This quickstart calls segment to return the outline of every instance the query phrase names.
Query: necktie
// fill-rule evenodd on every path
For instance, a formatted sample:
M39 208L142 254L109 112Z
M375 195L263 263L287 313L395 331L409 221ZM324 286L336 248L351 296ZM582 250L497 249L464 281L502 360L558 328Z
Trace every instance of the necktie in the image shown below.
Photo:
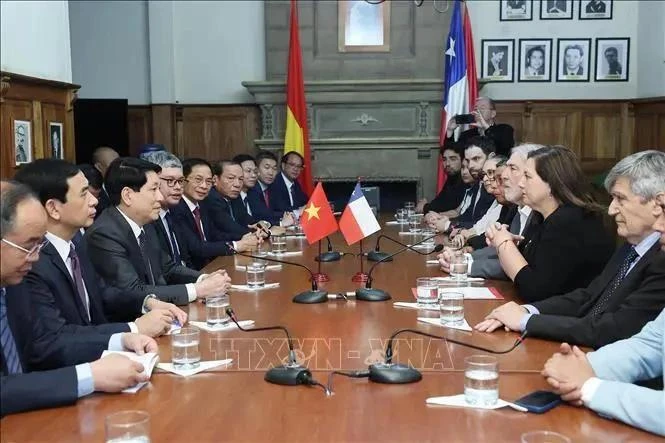
M267 188L263 191L263 195L265 203L267 207L271 207L270 206L269 192Z
M86 312L87 318L90 321L90 316L89 307L84 285L84 281L82 275L79 258L75 250L74 244L71 244L70 247L69 257L71 261L71 265L74 283L75 283L76 290Z
M242 199L242 201L246 209L247 214L251 216L252 215L251 210L249 203L247 199L247 197L246 197Z
M202 227L200 212L200 208L197 206L192 212L195 219L195 225L196 229L200 236L201 240L205 240L205 236L203 232Z
M169 232L169 236L170 244L173 255L173 259L177 264L181 264L181 258L176 236L175 235L174 227L172 222L172 218L170 212L166 212L165 217Z
M231 201L227 200L228 207L229 209L229 213L231 217L235 222L236 220L232 206Z
M142 230L138 238L140 251L143 260L148 272L150 280L150 284L154 286L155 284L155 280L150 260L146 250L146 238L145 231Z
M21 363L12 332L9 326L6 301L6 292L5 288L0 288L0 343L8 372L8 374L19 374L23 372Z
M294 199L295 193L294 195L295 184L291 184L289 191L290 203L292 207L294 206L295 198Z
M613 295L627 274L630 267L633 262L638 256L638 254L633 246L631 248L618 270L614 278L598 301L592 309L592 316L594 317L602 313Z

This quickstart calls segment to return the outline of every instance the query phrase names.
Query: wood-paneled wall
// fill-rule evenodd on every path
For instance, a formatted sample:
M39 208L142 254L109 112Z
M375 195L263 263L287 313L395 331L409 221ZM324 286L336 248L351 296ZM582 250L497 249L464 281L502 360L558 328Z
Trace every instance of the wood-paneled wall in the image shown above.
M73 103L76 98L76 91L81 87L77 85L39 79L0 71L1 82L0 89L0 176L4 179L13 177L17 167L16 163L14 123L17 119L30 122L30 129L29 146L32 160L51 156L51 146L49 128L50 123L62 123L61 141L64 159L75 161L74 135Z

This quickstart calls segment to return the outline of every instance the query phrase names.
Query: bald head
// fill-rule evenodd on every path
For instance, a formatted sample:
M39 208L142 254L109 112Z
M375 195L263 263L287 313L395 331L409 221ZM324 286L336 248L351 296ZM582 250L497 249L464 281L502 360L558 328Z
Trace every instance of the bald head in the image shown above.
M93 163L96 169L104 176L108 167L119 155L115 150L109 147L98 147L93 153Z

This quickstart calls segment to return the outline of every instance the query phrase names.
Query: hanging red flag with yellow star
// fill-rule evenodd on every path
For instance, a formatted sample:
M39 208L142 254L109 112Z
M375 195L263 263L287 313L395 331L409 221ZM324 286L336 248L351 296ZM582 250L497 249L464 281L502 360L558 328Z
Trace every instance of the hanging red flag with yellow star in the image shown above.
M326 195L320 182L319 182L316 187L303 211L300 219L303 231L309 244L313 244L338 230L338 226Z

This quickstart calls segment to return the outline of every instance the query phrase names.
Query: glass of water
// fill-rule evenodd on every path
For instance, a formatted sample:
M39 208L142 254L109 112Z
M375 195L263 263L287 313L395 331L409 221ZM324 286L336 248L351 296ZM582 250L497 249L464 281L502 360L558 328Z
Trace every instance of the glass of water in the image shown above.
M186 327L172 335L172 362L175 369L192 369L198 367L200 360L200 353L199 349L200 337L199 329Z
M265 284L265 277L266 265L262 263L258 262L253 262L246 266L247 284L250 288L254 288L263 287Z
M567 437L561 434L555 432L542 430L544 431L533 431L525 433L521 435L521 443L571 443L571 440Z
M107 443L114 443L119 442L128 443L132 442L141 443L150 443L150 416L148 412L137 410L127 410L114 413L105 417L105 437Z
M417 278L416 295L418 305L422 307L435 306L437 302L438 296L438 288L437 281L432 279L428 277L420 277L422 278Z
M216 295L206 298L206 322L211 328L223 327L229 324L231 320L226 314L226 310L230 305L230 298L228 294L219 294L221 295Z
M467 281L468 275L468 263L469 265L468 257L464 253L457 251L459 252L455 252L451 258L450 269L450 276L453 280L462 282Z
M283 235L279 235L275 236L271 237L272 250L273 254L282 254L287 251L286 250L286 237Z
M481 355L473 355L465 359L464 393L466 402L473 405L490 406L494 405L498 401L499 395L498 380L499 376L498 367L498 362L497 357Z
M404 209L398 209L395 215L395 217L398 223L403 224L407 223L408 221L406 214L406 210Z
M422 232L422 216L420 215L412 214L409 218L409 232L415 234Z
M443 290L439 286L439 296L440 318L441 324L455 324L462 323L464 319L464 293L444 288Z

